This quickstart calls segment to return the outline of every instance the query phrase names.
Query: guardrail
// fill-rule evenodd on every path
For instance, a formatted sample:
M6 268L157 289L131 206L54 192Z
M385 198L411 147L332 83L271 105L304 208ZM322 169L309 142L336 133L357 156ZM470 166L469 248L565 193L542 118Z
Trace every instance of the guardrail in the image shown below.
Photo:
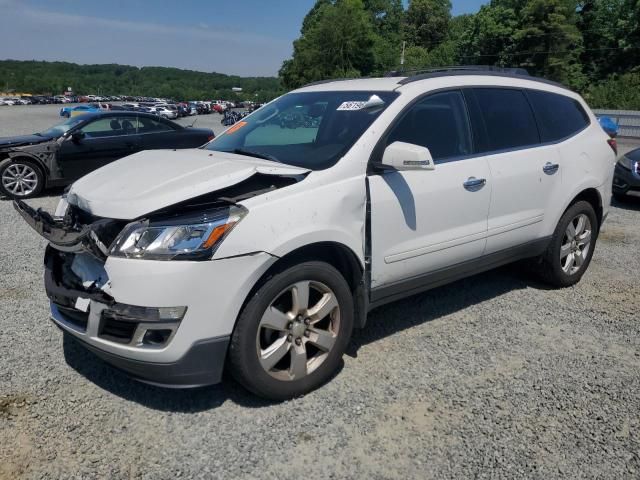
M640 111L613 110L593 109L594 113L599 116L609 116L619 127L619 132L618 136L621 137L640 138Z

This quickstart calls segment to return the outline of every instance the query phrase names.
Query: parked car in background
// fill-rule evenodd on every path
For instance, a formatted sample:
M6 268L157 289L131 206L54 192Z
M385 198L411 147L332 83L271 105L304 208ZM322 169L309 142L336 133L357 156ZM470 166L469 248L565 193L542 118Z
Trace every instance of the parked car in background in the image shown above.
M63 107L60 111L60 116L68 118L78 115L82 115L88 113L95 113L99 112L103 110L102 106L97 104L89 104L87 105L80 105L71 107Z
M15 198L30 198L49 186L66 185L90 172L122 157L146 150L196 148L213 139L214 133L208 129L186 128L155 115L132 112L104 112L73 116L64 122L45 131L31 135L7 138L0 138L0 193ZM122 172L125 177L130 172Z
M159 116L163 117L164 118L173 120L178 118L178 113L176 108L172 109L171 107L167 105L168 106L159 106L155 108L155 113Z
M338 371L354 327L366 328L367 312L377 306L514 261L531 258L531 265L551 287L566 287L578 283L590 264L601 225L608 215L614 155L606 135L583 99L563 86L508 70L441 71L418 75L338 81L311 85L283 96L228 130L202 149L173 152L143 152L96 171L74 183L59 207L57 220L16 201L15 207L30 225L50 242L45 253L45 288L51 301L51 318L64 333L119 368L144 381L169 386L190 387L220 382L225 365L240 383L258 395L279 400L296 397L322 385ZM299 122L284 130L277 124L278 115L296 112L315 121Z
M640 199L640 147L621 156L615 166L613 182L613 194L616 199L623 202L629 195Z

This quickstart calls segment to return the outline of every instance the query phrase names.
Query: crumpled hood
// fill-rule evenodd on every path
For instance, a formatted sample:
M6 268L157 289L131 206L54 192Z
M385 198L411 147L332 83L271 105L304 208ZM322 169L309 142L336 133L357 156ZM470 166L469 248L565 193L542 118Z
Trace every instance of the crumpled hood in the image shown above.
M68 202L98 217L131 220L160 209L237 184L257 173L269 175L300 175L309 171L305 169L240 155L197 149L192 150L162 150L144 151L116 161L89 174L75 182L72 186L67 197Z
M52 138L35 135L23 135L25 136L6 137L0 138L0 149L5 148L22 146L26 145L37 144L50 141Z

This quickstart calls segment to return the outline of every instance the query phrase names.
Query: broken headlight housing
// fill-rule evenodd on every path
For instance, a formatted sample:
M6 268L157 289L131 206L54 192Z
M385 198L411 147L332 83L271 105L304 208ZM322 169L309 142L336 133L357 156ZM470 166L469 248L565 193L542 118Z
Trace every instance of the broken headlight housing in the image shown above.
M208 212L203 212L193 215L151 220L145 220L128 224L119 235L111 247L109 255L119 257L154 260L205 260L210 258L224 239L241 219L246 215L247 211L244 207L234 205L227 208L219 209Z

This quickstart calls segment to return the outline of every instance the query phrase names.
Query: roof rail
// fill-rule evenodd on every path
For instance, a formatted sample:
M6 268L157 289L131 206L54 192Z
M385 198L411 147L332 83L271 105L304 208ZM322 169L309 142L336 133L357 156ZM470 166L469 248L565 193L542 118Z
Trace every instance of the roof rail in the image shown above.
M354 80L361 79L366 77L357 78L353 77L355 78L345 78L329 79L321 80L313 82L306 84L298 88L304 88L317 85L321 85L323 84L336 82Z
M445 72L466 71L489 72L503 73L521 75L529 75L528 70L521 68L508 68L489 65L454 65L450 66L431 67L408 70L398 70L389 72L384 76L389 77L397 77L395 76L410 77L423 74Z
M397 84L404 85L417 81L440 77L463 75L478 75L508 77L526 79L555 86L569 90L571 90L563 84L542 78L529 75L526 69L518 68L505 68L490 66L462 66L458 67L444 67L415 71L418 73L396 72L390 72L392 76L404 76Z

